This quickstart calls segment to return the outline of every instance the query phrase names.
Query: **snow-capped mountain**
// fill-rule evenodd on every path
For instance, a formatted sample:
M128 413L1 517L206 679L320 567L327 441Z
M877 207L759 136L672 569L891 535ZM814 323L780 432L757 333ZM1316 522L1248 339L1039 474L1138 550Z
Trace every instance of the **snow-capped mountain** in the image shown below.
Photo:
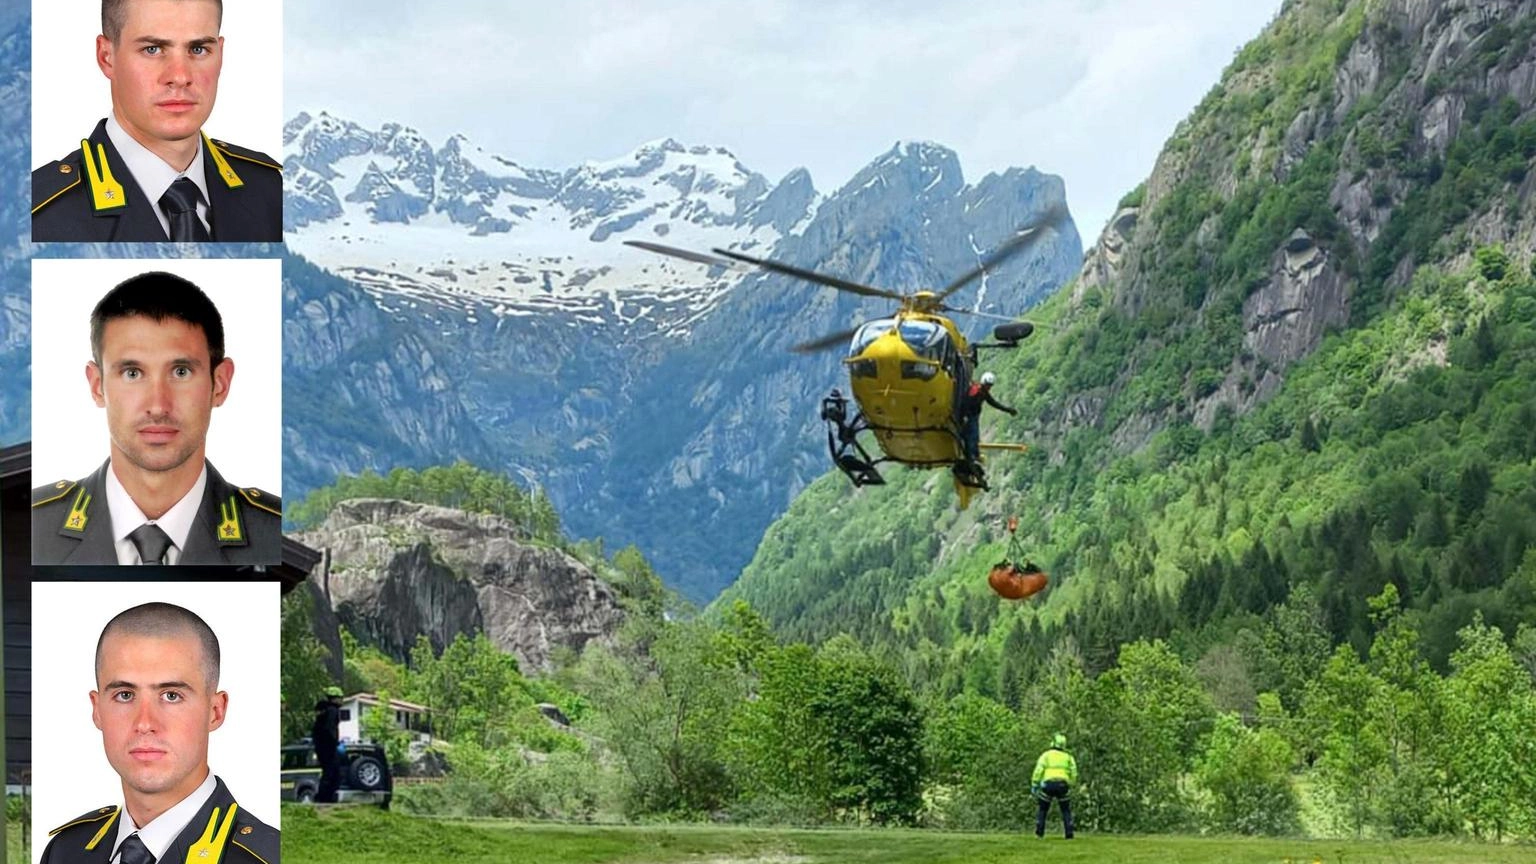
M838 352L792 356L787 347L892 311L891 305L763 272L729 270L661 257L622 245L624 239L648 240L698 250L729 247L900 292L946 284L1041 213L1065 205L1062 181L1032 169L1014 169L967 184L955 153L931 143L898 142L831 195L819 195L802 168L772 184L721 149L658 141L612 161L554 170L530 167L455 135L435 149L422 135L394 123L373 132L324 113L293 118L285 137L290 249L322 268L285 265L285 488L297 497L343 472L434 464L460 458L519 475L546 488L572 535L640 546L668 582L693 600L707 600L736 577L769 523L809 481L829 469L816 408L828 389L846 382ZM1017 315L1078 271L1082 243L1069 219L1033 247L952 297L952 306ZM991 329L986 321L964 320L973 337Z
M618 323L633 324L644 309L643 332L670 331L708 307L728 283L680 276L675 264L620 245L622 239L646 239L693 247L767 248L808 221L818 200L807 173L798 170L776 185L748 169L724 148L687 147L671 139L646 144L624 157L562 170L528 168L457 135L436 149L417 131L391 123L373 132L323 112L298 115L285 126L286 224L291 249L381 293L476 306L494 316L566 311L586 317L610 316Z

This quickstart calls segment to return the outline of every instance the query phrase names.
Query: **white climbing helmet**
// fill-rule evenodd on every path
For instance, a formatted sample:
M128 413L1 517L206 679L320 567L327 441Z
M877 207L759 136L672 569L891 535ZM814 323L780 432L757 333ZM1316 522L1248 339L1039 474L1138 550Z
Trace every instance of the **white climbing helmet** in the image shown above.
M981 384L988 386L992 385L996 382L996 377L992 372L988 371L988 372L983 373L980 379Z

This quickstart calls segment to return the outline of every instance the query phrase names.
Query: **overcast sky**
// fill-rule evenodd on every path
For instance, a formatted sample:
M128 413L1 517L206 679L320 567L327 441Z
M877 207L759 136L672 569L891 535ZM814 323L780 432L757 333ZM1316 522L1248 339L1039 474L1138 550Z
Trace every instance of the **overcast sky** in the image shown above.
M956 150L969 183L1007 167L1031 165L1064 178L1070 207L1086 243L1093 242L1120 196L1146 177L1165 138L1215 83L1236 52L1275 16L1281 0L1236 3L1226 0L865 0L573 0L560 4L465 0L422 3L399 0L350 0L351 10L339 2L286 4L285 113L325 110L372 128L392 120L420 129L438 147L455 132L525 166L559 169L620 156L649 140L671 137L689 145L723 146L774 183L797 165L809 168L818 191L831 192L898 140L931 140Z

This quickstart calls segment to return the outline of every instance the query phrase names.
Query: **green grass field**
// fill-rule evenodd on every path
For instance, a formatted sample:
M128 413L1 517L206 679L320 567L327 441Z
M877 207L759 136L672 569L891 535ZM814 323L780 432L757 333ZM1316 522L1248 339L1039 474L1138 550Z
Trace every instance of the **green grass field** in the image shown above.
M1112 862L1116 864L1225 864L1229 862L1270 862L1274 864L1418 864L1474 864L1536 861L1536 846L1411 841L1373 842L1155 836L1080 836L1069 843L1056 834L1041 841L1030 834L979 834L907 830L819 830L759 829L697 825L635 826L586 826L482 821L448 822L386 813L366 808L333 808L318 813L307 807L284 807L284 864L339 864L343 862L389 862L393 864L504 864L599 864L604 861L631 864L844 864L1035 864L1039 862Z

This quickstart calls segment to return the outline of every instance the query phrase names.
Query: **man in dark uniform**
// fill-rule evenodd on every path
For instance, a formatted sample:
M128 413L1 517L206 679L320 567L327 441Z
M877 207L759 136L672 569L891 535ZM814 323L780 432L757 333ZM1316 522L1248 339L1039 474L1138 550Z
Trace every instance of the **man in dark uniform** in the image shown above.
M33 564L277 564L281 557L281 501L275 494L227 483L204 456L212 409L226 401L234 371L233 360L224 356L223 322L212 302L191 282L169 273L149 272L124 281L98 303L91 316L92 358L85 370L95 404L106 409L111 442L109 459L84 480L60 481L33 490Z
M340 757L338 752L340 703L343 696L342 688L332 685L325 688L325 697L316 704L314 721L311 732L311 739L322 768L322 775L315 799L316 803L335 803L340 782Z
M100 122L76 152L33 171L32 238L36 242L213 241L281 242L282 238L282 185L280 165L267 155L210 138L201 130L214 105L223 57L222 0L102 0L102 33L95 44L98 66L111 83L112 113Z
M53 830L41 860L45 864L143 864L217 861L223 864L279 864L280 834L239 806L223 781L212 773L207 762L209 733L223 725L229 696L218 689L219 649L217 638L200 617L180 606L152 602L119 613L102 631L96 653L97 689L91 692L92 720L102 732L106 756L122 781L123 805L97 808Z

